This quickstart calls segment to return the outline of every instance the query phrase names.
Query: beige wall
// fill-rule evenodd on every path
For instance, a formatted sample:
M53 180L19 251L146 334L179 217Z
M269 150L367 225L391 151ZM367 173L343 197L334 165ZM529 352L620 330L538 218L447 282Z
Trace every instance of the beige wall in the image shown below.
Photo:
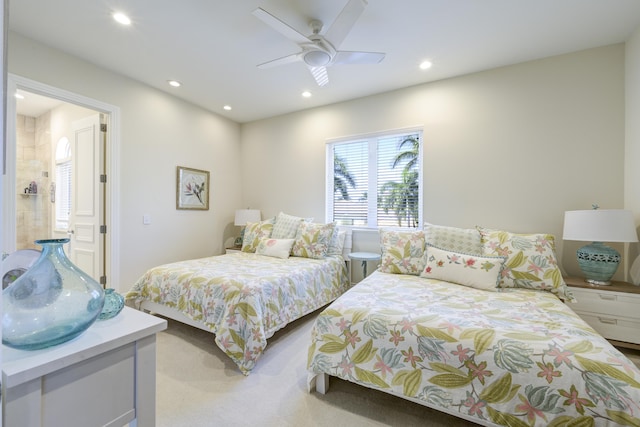
M558 236L559 256L563 256L563 245L569 250L566 266L569 273L578 273L574 252L580 245L561 242L564 210L589 209L594 202L605 208L622 208L624 204L624 45L615 45L496 69L246 124L242 128L242 169L244 204L262 209L264 216L276 215L279 210L324 221L325 173L325 143L327 139L419 125L424 126L424 219L431 223L465 227L478 225L520 232L548 232Z
M625 45L625 118L625 142L625 191L624 196L625 208L633 211L635 215L636 225L640 225L640 107L640 29L639 27ZM629 246L628 259L632 261L637 257L640 251L638 243Z
M233 225L234 210L241 206L241 188L238 174L239 158L240 126L236 123L130 79L10 33L8 69L10 73L119 107L121 116L119 198L120 247L115 250L119 253L120 277L110 279L111 286L123 291L128 290L134 281L149 268L161 263L222 253L225 241L234 237L240 230ZM179 211L175 209L176 166L184 166L211 171L210 209L206 211ZM142 225L142 214L150 214L152 225Z

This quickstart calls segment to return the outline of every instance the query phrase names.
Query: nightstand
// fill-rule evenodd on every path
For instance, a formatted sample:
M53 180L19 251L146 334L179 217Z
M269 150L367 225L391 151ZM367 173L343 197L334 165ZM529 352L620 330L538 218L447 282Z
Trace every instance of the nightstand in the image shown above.
M626 282L612 281L611 285L603 286L591 285L580 278L570 277L564 277L565 281L578 302L566 304L571 308L592 327L615 345L640 350L640 287Z
M242 247L227 247L229 248L225 248L226 254L234 253L237 252L241 252Z

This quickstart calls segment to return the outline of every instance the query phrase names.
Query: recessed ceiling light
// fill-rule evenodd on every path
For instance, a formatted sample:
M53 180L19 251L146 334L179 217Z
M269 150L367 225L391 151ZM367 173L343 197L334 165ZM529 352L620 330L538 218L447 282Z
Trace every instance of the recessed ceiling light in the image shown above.
M175 80L168 80L168 84L173 87L180 87L181 85L181 83L179 81Z
M312 96L311 92L307 91L303 91L301 95L306 98L308 98Z
M228 111L232 110L232 107L228 105L224 105L223 108L224 110Z
M120 12L116 12L112 15L114 20L123 25L130 25L131 21L129 17L124 14Z
M430 61L426 60L419 64L420 69L425 70L431 68L432 64Z

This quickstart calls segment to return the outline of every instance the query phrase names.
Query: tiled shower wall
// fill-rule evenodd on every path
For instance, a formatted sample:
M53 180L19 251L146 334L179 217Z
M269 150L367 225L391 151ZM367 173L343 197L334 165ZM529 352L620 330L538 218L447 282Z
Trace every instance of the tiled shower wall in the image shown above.
M50 113L45 113L37 118L18 115L16 123L16 191L17 195L16 206L16 249L26 249L31 248L41 250L40 246L33 243L37 239L50 238L51 216L53 205L50 200L50 188L52 180L51 162L52 146L50 131ZM37 188L37 192L28 192L29 187L33 188L32 181Z

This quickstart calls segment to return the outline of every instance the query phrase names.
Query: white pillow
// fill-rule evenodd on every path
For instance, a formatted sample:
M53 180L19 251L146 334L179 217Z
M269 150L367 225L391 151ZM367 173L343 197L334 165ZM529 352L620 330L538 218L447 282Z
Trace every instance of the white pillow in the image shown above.
M506 257L484 256L480 255L459 253L442 249L427 244L426 251L426 264L419 276L426 278L442 280L478 289L494 291L497 290L501 279L501 273L507 258Z
M291 252L291 249L295 240L296 239L280 239L266 238L261 240L256 250L256 254L280 258L285 259L289 257Z
M480 232L476 229L466 229L455 227L430 224L431 223L424 223L425 240L427 244L451 251L473 254L483 254Z
M286 214L284 212L280 212L276 217L276 218L271 237L279 239L282 238L295 238L297 233L298 228L301 222L304 221L311 222L312 219L299 217Z

